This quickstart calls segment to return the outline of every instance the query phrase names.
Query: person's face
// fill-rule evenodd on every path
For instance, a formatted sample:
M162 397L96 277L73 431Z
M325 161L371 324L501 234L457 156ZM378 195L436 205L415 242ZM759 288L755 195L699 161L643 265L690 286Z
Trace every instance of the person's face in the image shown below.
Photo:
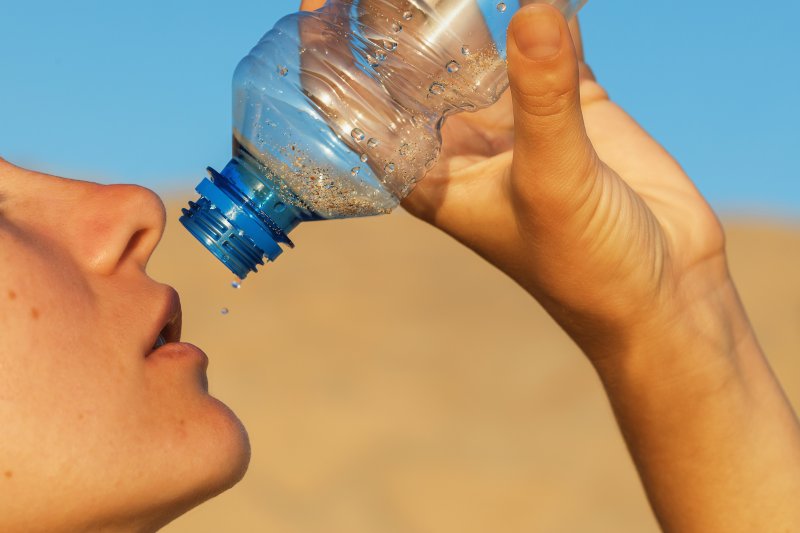
M0 160L0 531L152 530L240 480L250 457L245 431L231 411L207 393L205 354L192 346L179 343L180 313L176 292L146 276L145 267L164 230L164 207L156 195L136 186L106 186L57 178L20 169ZM152 351L160 333L169 343Z

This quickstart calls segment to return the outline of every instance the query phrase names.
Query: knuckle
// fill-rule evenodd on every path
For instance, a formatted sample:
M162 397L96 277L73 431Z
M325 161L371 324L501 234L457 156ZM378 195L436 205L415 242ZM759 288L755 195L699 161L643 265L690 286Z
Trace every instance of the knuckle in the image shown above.
M554 88L541 92L531 92L515 91L516 95L517 104L523 112L532 115L542 117L558 116L570 109L574 100L575 92L573 88Z
M516 103L524 112L538 116L551 116L560 114L569 109L579 98L579 91L577 79L570 75L565 76L563 72L549 70L538 74L530 73L522 77L518 76L512 77L512 94Z

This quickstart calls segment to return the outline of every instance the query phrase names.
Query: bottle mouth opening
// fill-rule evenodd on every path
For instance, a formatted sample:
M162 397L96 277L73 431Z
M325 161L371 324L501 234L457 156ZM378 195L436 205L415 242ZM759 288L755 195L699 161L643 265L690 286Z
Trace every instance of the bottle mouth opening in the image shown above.
M224 213L205 197L201 197L197 202L189 202L189 207L182 210L183 215L180 220L184 227L216 257L235 275L241 279L245 279L250 272L257 272L257 267L264 264L263 258L265 253L248 238L245 233L226 217Z

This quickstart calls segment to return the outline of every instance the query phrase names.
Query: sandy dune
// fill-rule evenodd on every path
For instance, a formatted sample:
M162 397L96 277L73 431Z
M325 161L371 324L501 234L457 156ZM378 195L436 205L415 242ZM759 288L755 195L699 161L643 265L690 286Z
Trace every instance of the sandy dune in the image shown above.
M391 533L644 532L657 530L596 377L581 355L531 298L479 258L445 236L402 213L375 219L307 224L292 234L297 246L236 290L230 287L232 276L182 230L176 221L180 203L172 203L168 231L150 270L153 275L178 287L184 300L185 337L209 352L211 391L234 409L249 429L254 456L247 478L234 489L168 526L167 532ZM747 222L728 224L732 268L761 340L796 407L800 404L800 228Z

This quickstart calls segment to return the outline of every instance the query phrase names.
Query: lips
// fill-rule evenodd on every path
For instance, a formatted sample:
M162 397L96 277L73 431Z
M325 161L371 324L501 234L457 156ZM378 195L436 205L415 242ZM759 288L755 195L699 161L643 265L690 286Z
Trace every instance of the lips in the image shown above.
M148 354L167 344L179 342L181 333L182 315L180 300L178 293L171 287L167 287L165 296L161 303L161 308L158 314L158 320L155 327L159 327L158 331L153 334L151 347Z

